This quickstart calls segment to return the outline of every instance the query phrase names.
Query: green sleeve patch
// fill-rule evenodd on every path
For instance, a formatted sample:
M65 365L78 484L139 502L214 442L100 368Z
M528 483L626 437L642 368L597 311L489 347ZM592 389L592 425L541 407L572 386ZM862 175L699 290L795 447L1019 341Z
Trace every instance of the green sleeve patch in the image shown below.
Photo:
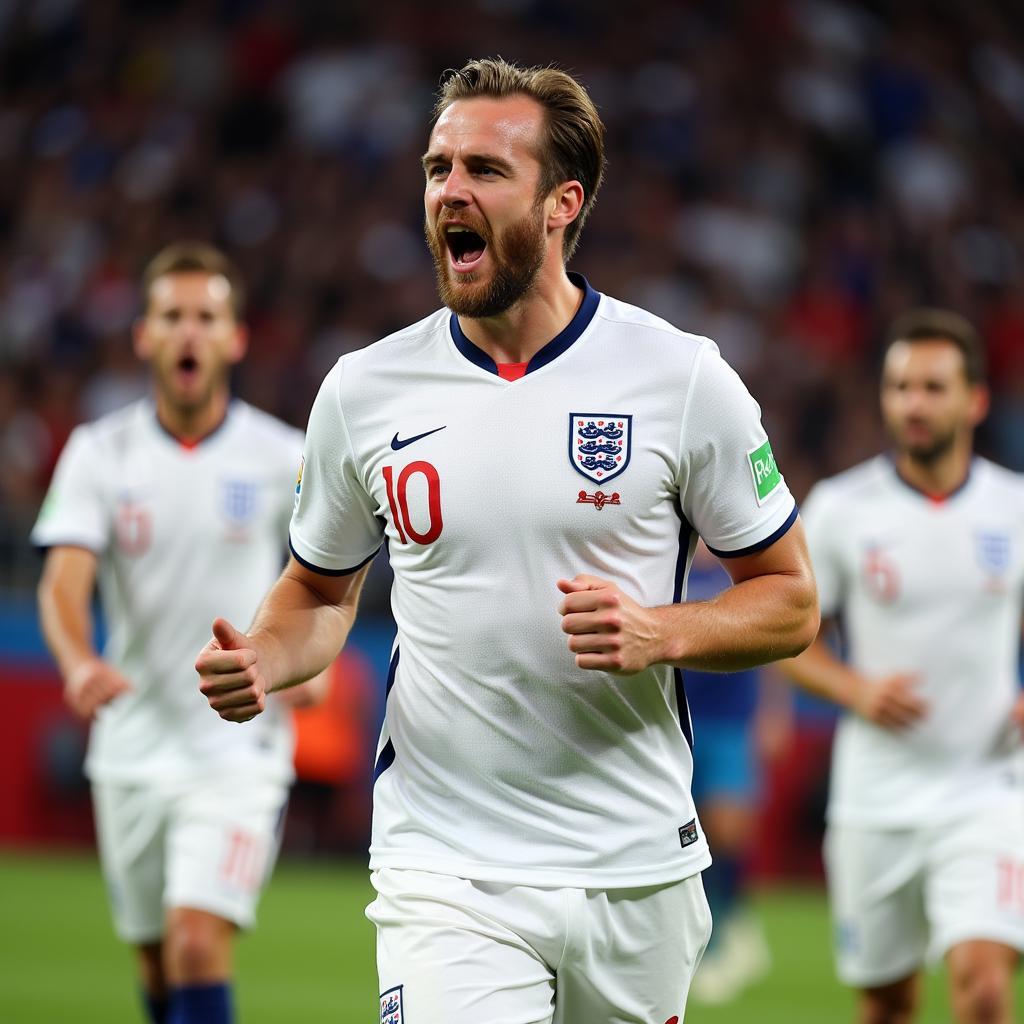
M758 505L763 504L781 482L782 478L775 461L770 442L766 440L761 446L748 453L748 458L753 478Z
M52 487L47 493L43 501L37 517L38 522L42 522L52 517L56 510L57 502L57 495Z

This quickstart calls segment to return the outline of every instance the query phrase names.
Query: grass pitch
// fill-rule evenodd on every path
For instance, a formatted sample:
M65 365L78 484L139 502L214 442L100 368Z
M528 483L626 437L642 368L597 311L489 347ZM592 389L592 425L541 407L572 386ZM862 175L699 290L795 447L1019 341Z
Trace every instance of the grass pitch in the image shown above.
M0 853L0 1020L6 1024L142 1024L131 953L116 940L109 925L105 895L94 856L31 856ZM362 913L371 895L365 867L348 862L308 863L291 861L281 864L263 900L258 928L239 941L237 996L240 1024L376 1024L378 1018L373 960L373 929ZM757 899L774 957L773 973L732 1005L712 1008L690 1005L686 1024L841 1024L852 1020L853 997L835 981L832 969L827 916L822 892L771 890ZM929 976L922 1024L949 1021L942 972ZM1024 1001L1018 988L1018 1015L1024 1020Z

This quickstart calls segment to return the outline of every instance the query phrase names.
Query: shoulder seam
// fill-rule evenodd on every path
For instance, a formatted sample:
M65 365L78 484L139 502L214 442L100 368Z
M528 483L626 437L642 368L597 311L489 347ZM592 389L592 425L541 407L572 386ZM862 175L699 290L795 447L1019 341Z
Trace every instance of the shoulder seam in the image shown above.
M712 339L685 331L668 322L663 320L659 323L649 323L634 319L627 319L613 316L599 309L598 316L606 322L619 325L627 325L668 335L682 340L691 339L698 347L702 347Z
M389 344L396 344L403 341L409 341L433 334L446 327L447 321L443 320L440 325L424 326L419 330L412 332L410 327L378 339L363 347L343 354L338 359L339 364L345 360L362 357L379 347ZM439 310L423 319L422 323L428 321L443 310Z
M343 364L344 356L338 361L338 379L335 397L337 403L339 418L344 434L346 445L352 459L353 466L358 470L355 455L355 450L350 432L348 426L341 395L344 370ZM360 472L360 479L362 475Z
M691 361L689 379L686 392L683 399L683 406L677 443L677 460L680 467L684 464L684 440L690 409L692 404L691 399L696 385L696 381L705 353L710 350L711 343L709 339L702 339ZM688 475L691 468L687 460L686 467Z

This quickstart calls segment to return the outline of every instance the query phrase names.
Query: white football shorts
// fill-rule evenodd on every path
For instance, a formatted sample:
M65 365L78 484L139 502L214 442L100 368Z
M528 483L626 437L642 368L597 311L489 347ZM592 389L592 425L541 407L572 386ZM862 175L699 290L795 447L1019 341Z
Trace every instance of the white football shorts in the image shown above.
M969 940L991 940L1024 951L1024 802L1019 799L986 807L951 823L915 829L871 829L846 825L828 826L824 847L839 978L851 986L866 988L892 983L945 956L952 947Z
M93 782L92 791L100 858L109 893L115 929L123 940L136 945L158 941L165 931L165 909L185 906L209 912L247 928L253 924L259 895L276 859L289 786L276 782L216 777L202 783L185 786Z
M599 1021L626 1020L657 1024L678 1024L683 1020L689 984L711 933L711 917L699 874L666 885L629 889L542 888L471 880L422 871L384 868L371 874L377 893L366 914L376 924L381 1024L594 1024Z

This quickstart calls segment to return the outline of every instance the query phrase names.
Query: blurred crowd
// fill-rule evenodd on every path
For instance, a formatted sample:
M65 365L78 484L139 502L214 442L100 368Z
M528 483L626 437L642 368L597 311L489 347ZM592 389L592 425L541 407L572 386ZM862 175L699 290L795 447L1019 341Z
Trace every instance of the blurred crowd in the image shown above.
M422 153L432 97L442 70L494 53L524 64L557 63L578 75L596 99L609 131L609 176L572 265L599 289L654 310L681 328L714 337L760 400L782 469L799 498L819 476L844 468L883 446L875 409L877 350L888 321L911 304L943 304L967 313L987 337L995 400L981 450L1020 470L1024 461L1024 6L990 0L904 0L900 4L789 0L649 0L641 5L585 0L499 0L288 3L283 0L0 0L0 589L28 589L39 569L25 542L57 455L71 428L146 392L146 379L129 346L140 269L160 245L181 238L205 238L225 247L243 268L250 294L251 353L236 381L241 396L301 426L317 386L335 358L431 312L438 303L421 229Z

